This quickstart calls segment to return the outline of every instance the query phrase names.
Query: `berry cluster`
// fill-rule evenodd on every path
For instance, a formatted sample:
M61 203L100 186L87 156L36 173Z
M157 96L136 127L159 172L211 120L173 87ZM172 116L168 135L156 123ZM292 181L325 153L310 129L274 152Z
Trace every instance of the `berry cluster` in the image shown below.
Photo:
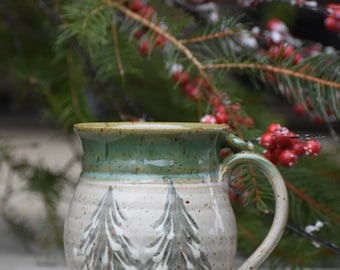
M206 114L201 118L200 122L204 123L208 123L215 124L213 123L224 124L228 124L231 126L236 125L234 124L242 125L249 128L254 126L254 119L249 116L243 115L241 108L239 104L232 103L227 105L223 105L223 103L216 96L210 103L213 109L212 110L214 114Z
M212 87L206 79L200 77L190 78L190 74L188 72L184 71L181 65L178 65L173 68L172 73L172 78L180 87L185 95L190 99L196 101L202 99L206 100L211 108L212 114L207 114L202 117L200 121L203 123L216 124L228 124L230 125L239 124L243 125L247 127L251 127L254 125L254 121L251 117L243 115L240 105L223 100L223 97L218 96L214 92Z
M295 51L294 45L298 45L296 40L290 35L289 30L286 24L282 21L276 18L272 18L274 19L269 20L266 26L264 33L263 32L265 42L269 47L268 53L270 58L276 61L280 60L291 59L294 65L298 64L302 59L302 55Z
M327 13L328 13L324 21L324 22L326 29L333 32L340 33L340 4L332 3L331 3L326 6Z
M309 112L313 115L312 116L311 118L313 123L317 125L321 125L325 124L325 119L320 116L317 114L313 114L313 112L314 110L309 98L305 98L305 105L298 103L294 104L293 109L296 115L300 116L304 115L308 112ZM326 115L327 113L326 117L328 121L333 121L335 118L332 110L329 106L325 108Z
M148 28L144 27L140 27L134 31L133 36L136 40L139 40L139 50L142 55L146 55L150 53L151 48L155 46L162 47L167 40L161 35L149 34ZM157 20L157 15L155 11L153 6L146 4L140 0L131 0L129 4L129 9L134 12L138 13L141 17L155 21Z
M307 155L308 156L317 156L321 150L321 146L319 142L315 140L309 140L305 141L300 139L295 133L290 131L285 127L278 124L272 124L267 127L267 132L262 135L259 139L259 143L266 149L264 152L264 156L268 159L275 164L280 164L285 167L290 167L294 166L297 162L299 156Z
M278 19L274 18L269 20L263 33L259 33L258 36L268 48L265 53L275 62L284 60L288 63L295 66L299 64L298 71L308 74L314 73L314 67L302 62L307 57L318 55L324 52L332 53L332 48L324 48L319 44L307 44L303 46L300 41L296 39L290 34L289 29L285 23ZM290 100L293 95L291 92L295 92L295 96L302 96L304 100L305 104L297 103L293 105L294 112L298 115L303 115L308 112L309 112L312 122L317 125L324 124L326 117L328 121L332 121L334 117L331 109L327 107L327 115L322 116L313 109L311 98L304 96L305 89L283 89L279 87L280 91ZM340 5L332 4L328 4L328 10L332 7L332 12L329 11L329 15L332 19L337 18L338 25L340 28ZM265 75L267 80L274 84L278 84L275 74L268 72Z
M196 77L193 79L191 79L189 73L180 69L181 70L177 70L172 73L172 78L180 87L185 95L190 99L196 101L201 99L203 93L211 93L212 89L210 85L205 79L200 77Z

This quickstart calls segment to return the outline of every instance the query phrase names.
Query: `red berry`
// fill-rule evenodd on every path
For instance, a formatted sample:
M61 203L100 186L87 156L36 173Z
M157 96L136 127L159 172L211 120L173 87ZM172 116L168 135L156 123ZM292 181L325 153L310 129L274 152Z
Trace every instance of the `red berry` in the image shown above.
M146 6L142 9L141 9L139 13L140 13L141 16L147 19L149 19L152 14L154 11L154 10L153 6L148 6L150 5Z
M163 36L159 35L157 35L157 37L155 39L155 44L160 47L164 45L165 41L165 38Z
M336 18L329 16L324 20L324 24L327 30L336 32L337 28L337 22Z
M306 111L303 105L301 104L295 104L294 107L294 111L297 115L301 115L305 114Z
M239 104L231 104L227 107L232 111L237 112L239 112L241 108Z
M231 154L231 153L230 149L226 148L222 148L219 152L221 158L224 158Z
M276 123L273 123L269 125L267 129L268 130L266 131L271 133L281 128L281 125Z
M226 124L228 122L229 118L226 112L218 111L217 111L215 116L216 118L216 122L220 124Z
M185 86L189 81L190 78L188 73L184 71L177 71L172 74L172 79L176 82L178 82L181 86Z
M183 91L188 97L189 98L193 100L199 100L201 97L201 92L199 86L195 83L187 83L184 87Z
M141 27L140 29L138 29L133 33L133 37L136 39L140 39L144 33L144 31Z
M278 129L272 133L272 137L273 141L276 145L277 146L284 147L290 144L290 136L289 131L287 128L283 127L279 128L281 129Z
M301 54L300 53L296 53L294 56L293 64L295 65L299 63L300 63L300 62L302 59L303 58Z
M220 105L216 107L216 112L218 112L226 114L227 113L226 108L222 105Z
M290 150L283 150L279 156L279 161L282 166L287 167L291 167L295 165L297 161L298 156L297 155L294 151Z
M129 6L130 10L134 11L132 12L137 12L141 10L145 5L142 1L138 0L131 0Z
M314 116L313 121L314 124L319 125L323 125L325 122L323 118L319 116Z
M279 156L280 156L283 150L281 148L277 147L275 148L270 150L271 159L270 160L272 163L276 165L277 163L278 165L279 160Z
M294 47L288 44L282 44L282 43L276 46L272 46L269 50L269 56L274 59L285 59L292 56L294 51Z
M219 105L216 109L215 118L216 116L216 122L222 124L220 123L224 123L224 124L228 122L229 118L226 110L224 106L223 105Z
M280 46L273 45L275 46L270 47L268 52L270 57L273 59L275 59L279 58L281 51L279 47Z
M291 142L291 148L298 156L302 156L303 155L306 153L305 147L305 143L302 141L295 139L294 138Z
M288 29L284 22L276 18L274 18L269 20L266 26L267 29L271 31L276 31L284 33L289 31L288 30Z
M274 148L275 145L273 139L273 134L269 132L268 132L264 134L260 137L260 144L267 149L270 149Z
M283 51L282 56L284 59L289 57L292 56L292 55L294 51L294 50L293 46L289 45L285 45L284 47L283 45L283 49L282 47Z
M265 157L269 160L271 160L271 151L268 149L267 149L263 152Z
M216 96L212 98L210 103L211 103L212 106L216 108L222 104L222 102L220 98Z
M245 117L242 121L242 123L244 126L249 128L254 127L255 123L254 118L253 118L249 116L250 117Z
M149 44L148 40L145 40L141 42L139 49L142 55L147 55L149 52Z
M306 155L309 156L317 156L320 152L321 148L321 144L317 141L315 140L311 140L306 142L305 147Z

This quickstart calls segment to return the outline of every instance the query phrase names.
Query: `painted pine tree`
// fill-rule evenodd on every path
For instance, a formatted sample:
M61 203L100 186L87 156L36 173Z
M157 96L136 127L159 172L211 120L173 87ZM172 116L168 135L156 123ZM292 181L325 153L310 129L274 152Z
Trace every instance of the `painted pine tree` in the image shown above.
M114 197L112 186L111 185L101 201L99 206L92 215L91 222L85 230L83 235L83 239L77 252L78 255L84 255L85 259L81 267L82 270L89 269L121 270L125 269L134 270L140 269L138 260L139 252L133 246L128 238L124 234L124 230L122 229L122 225L126 220L117 203Z
M182 199L177 192L171 180L169 184L167 199L162 216L155 222L153 226L155 230L159 232L160 236L147 248L148 253L151 254L151 258L147 260L143 269L148 270L152 270L182 269L180 270L193 269L197 270L200 269L211 269L210 264L205 254L200 250L199 227L190 215L186 209Z

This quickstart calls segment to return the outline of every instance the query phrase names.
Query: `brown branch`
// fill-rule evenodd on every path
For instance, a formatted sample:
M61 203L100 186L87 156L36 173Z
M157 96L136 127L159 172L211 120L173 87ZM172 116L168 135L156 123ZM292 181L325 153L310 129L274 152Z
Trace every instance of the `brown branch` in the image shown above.
M205 69L254 69L263 70L286 75L306 80L317 83L321 85L332 87L340 89L340 83L331 81L329 81L322 79L309 75L294 71L284 68L274 66L267 64L244 63L218 63L216 64L208 64L203 66L202 68Z
M116 24L115 15L113 15L111 24L112 32L112 36L114 48L115 55L119 72L120 76L123 77L125 73L124 66L123 68L122 60L119 48L118 37Z
M238 32L238 31L233 30L229 30L229 31L220 32L207 35L191 38L178 40L179 42L183 44L192 43L201 42L213 39L215 39L228 36L234 34Z
M106 3L109 6L111 6L121 11L122 12L127 16L137 21L145 26L154 32L164 37L167 41L172 43L175 47L185 55L188 60L190 60L197 69L202 77L206 79L210 79L207 73L203 70L203 66L201 62L193 55L189 49L185 46L175 37L165 30L163 29L158 25L134 12L130 10L124 6L115 2L111 2L115 0L112 0Z

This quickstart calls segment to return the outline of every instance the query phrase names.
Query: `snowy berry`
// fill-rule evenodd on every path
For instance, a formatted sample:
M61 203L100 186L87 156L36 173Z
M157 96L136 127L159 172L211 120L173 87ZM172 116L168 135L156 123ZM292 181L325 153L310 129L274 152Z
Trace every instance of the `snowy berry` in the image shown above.
M269 20L266 26L267 29L271 31L277 31L283 33L288 33L288 28L284 22L276 18L274 18Z
M298 156L297 155L294 151L290 150L284 150L280 153L279 157L279 161L282 166L287 167L291 167L295 165L297 161Z
M288 128L282 127L276 130L272 133L272 139L275 144L280 147L284 147L290 144L290 136Z
M269 149L274 148L275 144L274 145L273 137L272 133L268 132L264 134L260 137L260 144L267 149Z
M276 131L277 130L281 128L281 125L276 123L274 123L270 124L267 128L267 132L271 132L271 133Z
M299 136L293 132L289 131L287 128L275 123L268 125L267 132L260 137L259 142L266 150L264 152L264 156L274 164L278 164L279 163L285 167L289 168L296 164L298 157L305 155L310 156L315 156L319 154L321 147L319 142L315 140L311 140L306 142L299 138Z
M320 152L321 148L321 144L317 141L315 140L311 140L306 142L305 147L306 155L309 156L317 156Z
M212 114L206 114L208 115L204 115L200 120L200 122L205 123L211 124L215 124L216 123L216 119L215 116L211 115Z
M302 141L295 139L293 139L291 145L291 149L299 156L305 155L306 154L305 143Z

